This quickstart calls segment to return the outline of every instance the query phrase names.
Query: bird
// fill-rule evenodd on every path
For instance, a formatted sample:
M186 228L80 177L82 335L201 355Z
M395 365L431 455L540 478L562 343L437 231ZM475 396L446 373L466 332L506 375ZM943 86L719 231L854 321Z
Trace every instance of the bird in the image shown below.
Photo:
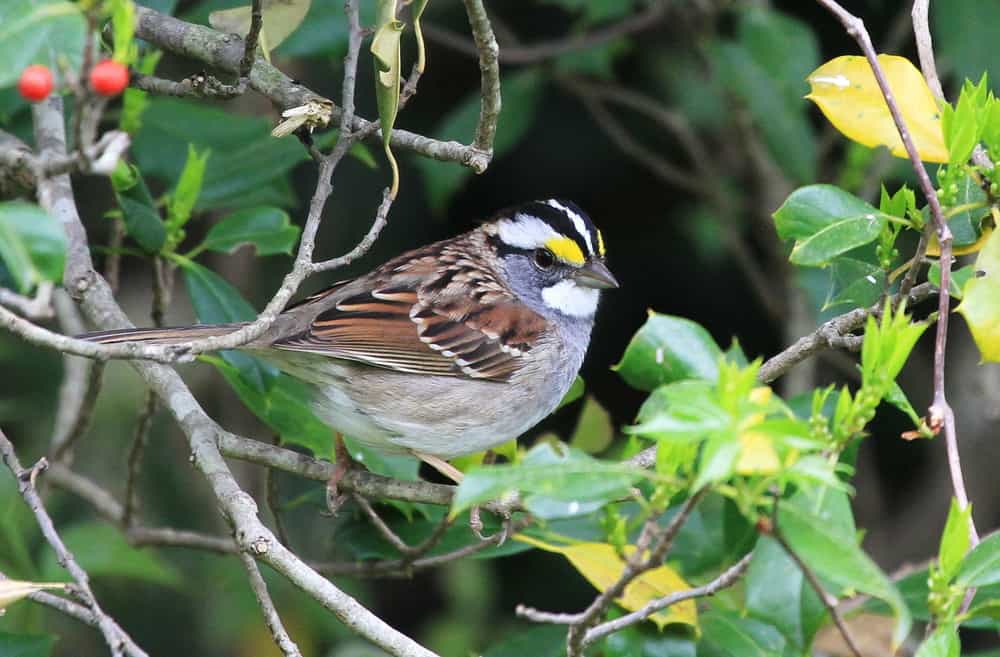
M411 453L458 482L462 476L447 460L489 449L518 437L553 412L574 381L588 348L601 291L620 286L606 264L604 237L585 212L569 200L546 199L503 210L468 232L404 253L364 275L335 284L286 308L262 336L240 349L307 383L312 395L311 406L318 418L338 432L384 453ZM228 333L246 324L233 323L103 331L80 336L93 342L172 344Z

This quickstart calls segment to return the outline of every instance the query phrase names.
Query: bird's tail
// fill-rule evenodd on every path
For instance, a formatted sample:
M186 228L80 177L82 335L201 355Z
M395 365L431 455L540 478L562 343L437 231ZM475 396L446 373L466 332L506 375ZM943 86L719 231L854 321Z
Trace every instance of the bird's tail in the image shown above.
M158 345L168 345L182 343L201 338L225 335L246 325L245 323L225 323L227 324L197 325L174 327L122 329L88 333L76 337L79 339L106 344L128 342L139 342Z

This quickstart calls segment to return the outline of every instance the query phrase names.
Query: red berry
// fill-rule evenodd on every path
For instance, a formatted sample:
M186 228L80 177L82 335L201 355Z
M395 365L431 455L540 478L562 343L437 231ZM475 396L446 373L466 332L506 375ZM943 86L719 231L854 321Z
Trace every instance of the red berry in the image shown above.
M129 73L127 67L120 63L110 60L103 60L95 65L92 69L89 76L91 88L98 94L104 96L113 96L122 92L129 83Z
M18 83L18 89L21 95L27 100L34 102L44 100L53 91L53 76L49 68L43 65L30 65L24 69Z

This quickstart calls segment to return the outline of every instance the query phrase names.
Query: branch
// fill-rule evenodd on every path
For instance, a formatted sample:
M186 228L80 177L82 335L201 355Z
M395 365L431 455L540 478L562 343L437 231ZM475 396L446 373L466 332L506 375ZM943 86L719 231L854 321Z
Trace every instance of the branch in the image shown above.
M252 589L264 616L265 622L276 644L285 657L302 657L297 645L291 639L284 627L268 591L266 584L256 563L252 557L242 551L239 556L247 571Z
M830 615L849 648L855 657L863 657L858 646L837 605L837 599L826 591L816 574L812 570L792 548L779 530L776 522L777 516L777 509L775 509L774 521L770 534L781 546L786 553L796 564L815 592Z
M52 303L53 284L47 281L39 284L34 297L27 297L5 288L0 288L0 305L12 307L26 317L33 320L53 318L54 314Z
M938 101L945 101L945 95L936 68L934 53L928 18L930 0L914 0L911 13L912 22L915 39L921 70L926 81L933 94Z
M944 430L948 461L954 493L960 508L965 509L969 504L960 459L953 411L947 401L945 391L945 351L950 310L950 285L953 236L943 214L939 199L912 139L894 96L879 62L870 38L862 20L848 12L834 0L816 0L838 18L849 35L857 41L871 67L910 160L922 191L929 205L940 248L940 265L941 275L938 304L937 330L935 339L933 385L934 394L932 403L928 410L928 424L935 431ZM970 518L970 549L978 543L979 536Z
M200 61L211 67L234 74L238 73L244 50L241 39L236 39L207 27L185 22L145 7L136 5L136 36L168 51ZM485 171L491 159L490 152L452 141L440 141L400 129L393 129L390 141L393 147L413 151L430 158L463 164L478 173ZM305 86L297 83L259 56L249 76L250 86L284 110L306 104L310 99L323 97ZM351 121L351 131L363 131L379 138L381 134L377 124L357 117ZM343 113L341 108L334 106L332 110L332 120L339 120Z
M481 109L474 142L475 148L492 156L497 123L501 107L501 94L498 57L499 48L482 0L463 0L478 55L481 78Z
M29 470L23 469L18 459L13 446L0 429L0 457L16 479L19 492L34 516L43 535L55 553L58 563L65 568L76 583L78 594L94 617L98 627L111 651L113 656L118 657L125 653L126 646L134 646L129 652L133 654L145 655L115 621L102 610L89 585L89 576L78 564L70 551L66 548L45 509L35 487L36 477L49 466L44 458Z
M752 559L753 552L747 554L731 567L707 584L683 591L679 591L652 601L636 611L598 625L588 630L581 643L585 647L606 636L648 619L652 615L675 604L689 599L710 596L726 588L733 586L743 575L747 569Z
M259 519L255 501L240 488L219 452L216 440L225 433L204 411L175 371L147 361L133 361L132 365L150 388L154 390L181 428L188 440L194 466L204 475L212 490L222 514L232 527L235 540L239 549L268 564L333 613L349 628L396 657L437 657L432 653L396 630L307 565L278 541ZM72 188L68 176L57 176L39 183L39 199L42 205L62 223L68 238L65 280L79 296L82 310L98 327L108 329L130 325L114 298L107 283L94 269L85 232L74 201ZM62 116L62 97L55 95L33 107L36 129L36 140L42 153L65 153L65 134ZM138 8L141 17L149 15L148 10ZM252 76L259 71L255 65Z
M839 346L854 346L849 341L845 342L852 332L862 327L869 315L881 312L882 306L878 303L868 308L858 308L827 321L812 333L801 338L783 351L764 362L758 373L758 380L762 383L769 383L780 377L797 364L823 350ZM925 283L912 289L907 300L911 303L916 303L932 295L937 290L929 283ZM893 298L898 302L898 296Z

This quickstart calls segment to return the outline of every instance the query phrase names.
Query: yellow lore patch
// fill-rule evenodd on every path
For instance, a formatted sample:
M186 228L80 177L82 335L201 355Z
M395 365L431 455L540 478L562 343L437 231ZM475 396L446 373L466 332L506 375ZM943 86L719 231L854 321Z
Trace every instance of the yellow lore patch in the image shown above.
M598 249L598 253L602 258L606 256L605 245L603 235L599 229L597 231Z
M580 266L586 262L586 259L578 244L572 239L567 237L551 238L545 242L545 246L560 260L573 265Z

